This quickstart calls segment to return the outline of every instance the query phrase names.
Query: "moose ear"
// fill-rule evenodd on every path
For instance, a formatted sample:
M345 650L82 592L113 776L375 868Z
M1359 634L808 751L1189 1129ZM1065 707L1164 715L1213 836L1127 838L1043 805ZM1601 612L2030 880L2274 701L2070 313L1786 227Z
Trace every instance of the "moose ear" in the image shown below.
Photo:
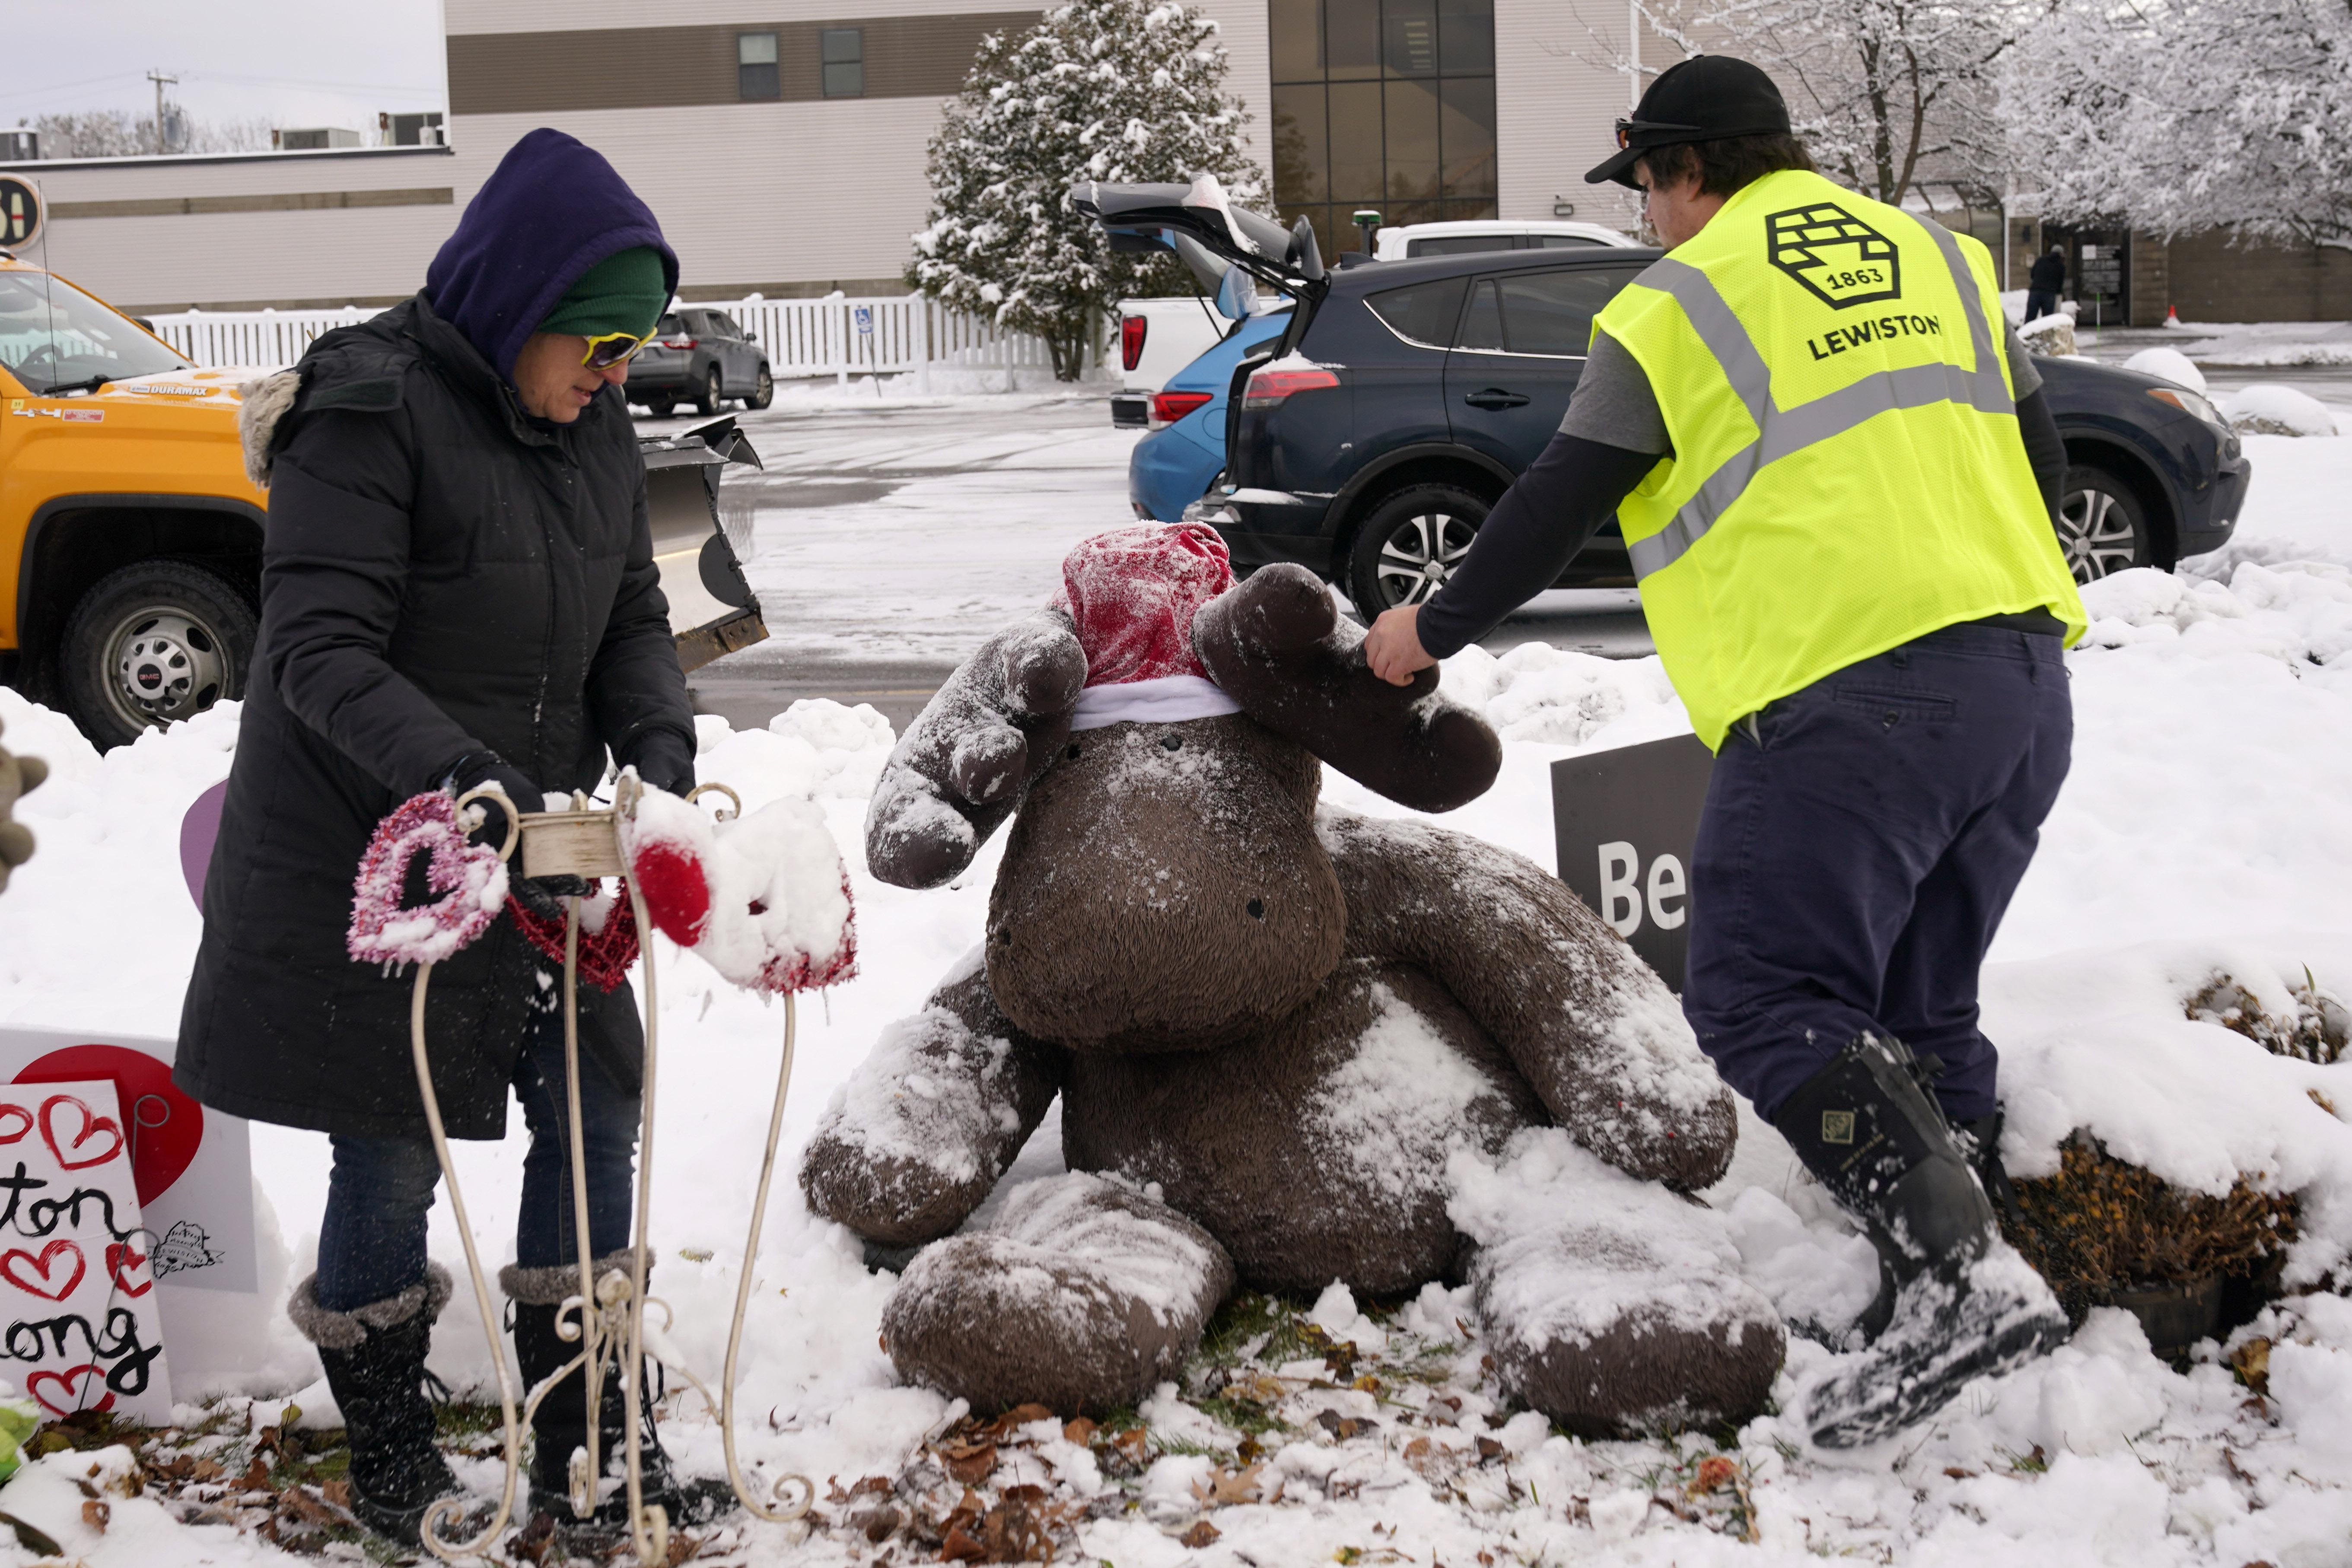
M1325 585L1304 567L1287 563L1265 567L1199 610L1192 626L1193 647L1217 685L1255 721L1300 744L1343 773L1391 800L1422 811L1448 812L1485 794L1499 772L1502 748L1495 732L1477 713L1439 696L1436 669L1423 670L1406 687L1393 686L1372 674L1362 653L1363 630L1340 617Z

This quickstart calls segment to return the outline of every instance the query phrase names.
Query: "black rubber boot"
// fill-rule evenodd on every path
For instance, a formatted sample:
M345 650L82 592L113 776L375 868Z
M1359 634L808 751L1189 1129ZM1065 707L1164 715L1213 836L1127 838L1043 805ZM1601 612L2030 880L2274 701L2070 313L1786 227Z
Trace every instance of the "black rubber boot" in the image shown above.
M529 1475L530 1509L551 1517L560 1527L626 1528L625 1407L620 1381L608 1371L599 1396L600 1504L587 1520L579 1519L569 1498L572 1457L586 1443L585 1385L582 1369L575 1369L551 1388L532 1420L533 1446ZM561 1300L577 1293L576 1268L525 1269L512 1267L502 1271L501 1282L512 1300L512 1327L521 1383L526 1393L581 1352L580 1342L560 1339L555 1325ZM643 1501L663 1507L673 1528L709 1523L735 1504L726 1482L680 1481L667 1458L651 1414L650 1364L641 1374L640 1479ZM627 1253L596 1260L595 1275L627 1267Z
M1864 1321L1871 1345L1851 1368L1815 1389L1804 1413L1816 1444L1846 1448L1879 1440L1936 1412L1973 1378L2010 1370L2065 1338L2067 1321L2043 1280L2000 1237L1991 1206L1969 1155L1923 1085L1921 1066L1900 1043L1864 1035L1795 1091L1773 1119L1801 1161L1864 1230L1880 1256L1883 1290Z
M427 1281L391 1298L345 1312L329 1311L316 1302L314 1276L301 1281L289 1303L289 1315L299 1330L317 1346L326 1376L342 1415L351 1452L352 1511L368 1530L410 1548L421 1546L420 1525L426 1509L437 1500L464 1492L435 1444L436 1414L425 1394L425 1361L432 1327L450 1292L449 1276L437 1266L428 1265Z

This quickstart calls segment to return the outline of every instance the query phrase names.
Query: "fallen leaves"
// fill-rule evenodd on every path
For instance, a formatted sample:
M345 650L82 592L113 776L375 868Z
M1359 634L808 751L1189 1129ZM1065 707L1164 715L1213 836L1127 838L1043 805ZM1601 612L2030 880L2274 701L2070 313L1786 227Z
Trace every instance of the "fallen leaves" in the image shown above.
M1206 1509L1260 1501L1262 1490L1258 1478L1264 1468L1263 1463L1254 1463L1242 1469L1230 1471L1213 1465L1207 1481L1195 1483L1192 1489Z
M2242 1383L2257 1395L2266 1395L2269 1363L2273 1343L2269 1339L2257 1337L2249 1340L2231 1354L2231 1364Z

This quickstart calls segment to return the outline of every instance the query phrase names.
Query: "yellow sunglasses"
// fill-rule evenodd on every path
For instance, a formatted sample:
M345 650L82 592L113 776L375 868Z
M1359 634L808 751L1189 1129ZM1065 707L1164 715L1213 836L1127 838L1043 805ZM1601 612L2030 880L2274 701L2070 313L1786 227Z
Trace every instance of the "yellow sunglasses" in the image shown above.
M601 369L625 363L635 356L650 340L651 334L631 334L624 332L613 332L587 338L588 349L581 363L584 367Z

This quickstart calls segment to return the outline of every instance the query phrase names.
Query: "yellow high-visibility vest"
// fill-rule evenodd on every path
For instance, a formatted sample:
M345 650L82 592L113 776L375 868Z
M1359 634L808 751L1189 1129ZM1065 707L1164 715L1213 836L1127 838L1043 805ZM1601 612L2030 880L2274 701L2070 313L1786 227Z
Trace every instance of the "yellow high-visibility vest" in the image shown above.
M1950 624L2046 607L2078 638L2087 621L2019 437L1990 257L1981 243L1804 172L1782 171L1756 181L1729 199L1701 233L1643 272L1595 321L1643 366L1674 447L1618 511L1654 643L1702 742L1717 750L1734 721L1846 666Z

